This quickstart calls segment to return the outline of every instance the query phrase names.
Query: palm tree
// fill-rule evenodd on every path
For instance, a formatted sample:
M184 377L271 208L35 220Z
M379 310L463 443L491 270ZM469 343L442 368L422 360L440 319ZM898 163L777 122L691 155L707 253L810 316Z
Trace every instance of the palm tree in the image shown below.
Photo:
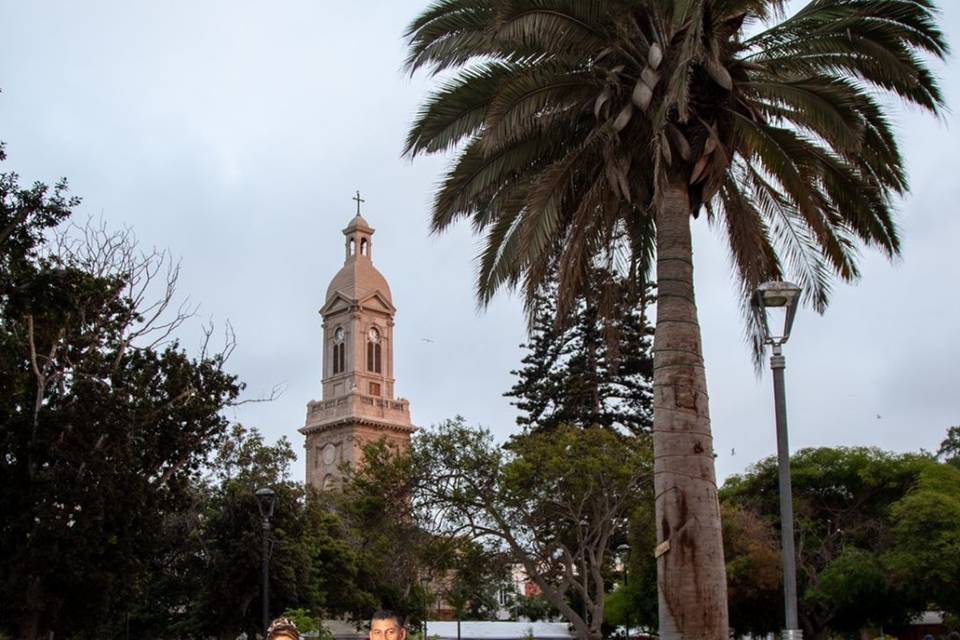
M478 261L477 295L483 304L501 288L522 288L529 302L553 267L560 273L561 307L580 287L591 264L613 265L625 252L644 275L654 269L659 288L654 349L656 496L661 638L727 639L726 587L707 395L693 282L690 224L701 213L725 233L744 301L761 281L789 276L804 288L804 300L820 311L827 305L832 275L848 281L858 277L855 252L860 242L895 257L900 249L891 200L908 189L903 162L880 97L888 93L936 114L942 110L941 93L922 56L944 57L947 48L931 0L813 0L788 18L782 0L438 0L410 24L408 69L443 76L440 87L426 99L409 133L405 154L458 153L435 196L431 225L437 232L466 217L486 239ZM756 322L744 304L749 336L756 336Z

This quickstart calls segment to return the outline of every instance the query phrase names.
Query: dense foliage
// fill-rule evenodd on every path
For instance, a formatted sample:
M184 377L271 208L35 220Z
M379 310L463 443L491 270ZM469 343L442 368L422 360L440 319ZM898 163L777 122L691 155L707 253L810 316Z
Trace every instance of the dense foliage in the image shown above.
M624 436L599 426L583 428L560 425L548 432L527 434L513 439L507 447L496 446L487 430L468 427L460 419L445 422L416 436L411 457L417 480L412 493L413 507L417 520L447 538L463 537L502 551L538 588L544 598L574 629L583 640L601 638L605 597L608 585L613 551L622 539L626 517L637 502L650 497L643 489L652 471L648 439Z
M944 461L960 469L960 426L951 426L947 432L947 436L941 444L938 450L938 457Z
M960 613L960 590L955 576L960 575L960 472L951 465L938 462L926 454L894 454L866 448L803 449L791 458L798 558L798 581L800 618L806 637L821 638L830 632L855 632L869 625L892 627L906 624L913 615L929 609ZM724 486L725 515L738 514L729 524L740 529L727 557L732 584L741 584L731 594L731 619L736 630L763 632L775 631L782 622L779 612L779 534L772 535L779 521L777 464L774 458L761 461L743 476L733 476Z
M78 201L67 198L65 182L51 191L39 183L28 189L20 188L16 174L0 174L0 436L0 510L5 514L0 531L0 601L2 625L15 636L31 639L48 632L86 637L108 629L144 592L151 558L163 554L165 519L186 509L192 501L191 487L209 453L228 427L219 411L237 396L241 385L223 369L224 355L206 353L192 359L175 342L163 341L171 324L157 319L170 298L150 307L142 295L163 256L137 254L123 237L88 234L82 244L51 233L53 228L68 217Z
M441 608L465 619L480 620L495 619L500 606L497 596L508 575L508 558L498 550L478 543L468 537L443 535L429 519L418 518L414 508L421 495L424 471L421 443L415 437L413 451L397 452L382 441L370 443L364 447L364 466L348 469L345 490L341 496L331 496L337 511L350 531L351 545L357 551L359 564L358 582L372 597L354 612L361 619L368 617L376 608L386 607L403 615L415 629L427 617L440 615Z
M413 619L423 620L426 602L419 583L434 551L429 534L417 526L410 513L409 495L414 481L407 456L397 455L383 440L364 447L365 466L349 469L343 495L332 498L351 535L350 544L357 554L358 570L358 586L370 595L356 613L362 618L367 617L380 607L388 608Z
M648 304L654 303L651 290L598 269L591 276L592 287L573 301L566 317L557 316L557 286L553 281L536 295L522 367L513 372L518 380L506 395L515 399L513 403L520 411L517 423L527 431L548 431L561 424L583 427L600 425L636 435L649 434L652 424L652 361L651 348L652 328L647 321L645 312Z

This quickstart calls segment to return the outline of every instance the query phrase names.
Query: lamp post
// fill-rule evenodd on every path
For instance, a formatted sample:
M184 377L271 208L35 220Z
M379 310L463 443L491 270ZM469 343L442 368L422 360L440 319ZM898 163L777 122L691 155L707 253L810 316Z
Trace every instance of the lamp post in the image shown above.
M771 345L772 351L770 362L773 376L777 441L778 450L779 492L785 611L785 627L781 636L782 640L802 640L802 631L799 627L797 609L796 566L792 502L792 490L790 470L784 379L785 359L782 352L782 346L789 338L801 291L800 287L788 282L774 281L761 284L755 291L752 304L761 317L765 344ZM782 313L782 326L773 322L773 315Z
M628 544L624 543L617 547L616 551L618 552L622 564L625 595L627 599L625 627L625 634L626 640L630 640L630 626L632 610L629 601L629 592L626 592L629 584L628 567L630 548Z
M424 608L423 631L423 640L427 640L427 627L429 615L429 593L428 589L430 580L427 576L423 576L420 580L424 598Z
M262 548L262 624L265 638L270 621L269 614L269 591L270 519L273 514L276 496L274 491L269 488L260 488L255 493L259 512L261 516L263 533Z

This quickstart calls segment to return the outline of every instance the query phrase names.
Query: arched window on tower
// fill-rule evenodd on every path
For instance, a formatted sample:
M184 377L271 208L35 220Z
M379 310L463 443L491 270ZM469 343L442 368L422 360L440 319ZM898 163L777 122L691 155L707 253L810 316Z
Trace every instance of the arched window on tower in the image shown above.
M337 327L334 333L333 346L333 374L335 375L345 371L345 354L344 331L342 327Z
M356 253L356 242L354 238L350 238L349 243L349 254L353 257Z
M360 247L360 254L363 256L368 256L368 240L365 238L361 240Z
M371 327L368 332L367 341L367 370L376 373L382 373L382 355L381 338L379 330L375 327Z
M324 478L322 484L322 491L333 491L336 487L336 480L332 474L327 474Z

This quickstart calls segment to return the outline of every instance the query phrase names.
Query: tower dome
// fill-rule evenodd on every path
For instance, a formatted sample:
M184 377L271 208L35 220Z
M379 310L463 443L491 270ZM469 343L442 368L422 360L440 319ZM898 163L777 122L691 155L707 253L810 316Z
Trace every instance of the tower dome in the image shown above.
M387 281L372 263L372 236L375 232L358 212L342 233L346 236L345 263L330 282L325 295L325 304L330 302L337 292L352 300L360 300L375 292L379 292L387 302L392 304L392 295Z

